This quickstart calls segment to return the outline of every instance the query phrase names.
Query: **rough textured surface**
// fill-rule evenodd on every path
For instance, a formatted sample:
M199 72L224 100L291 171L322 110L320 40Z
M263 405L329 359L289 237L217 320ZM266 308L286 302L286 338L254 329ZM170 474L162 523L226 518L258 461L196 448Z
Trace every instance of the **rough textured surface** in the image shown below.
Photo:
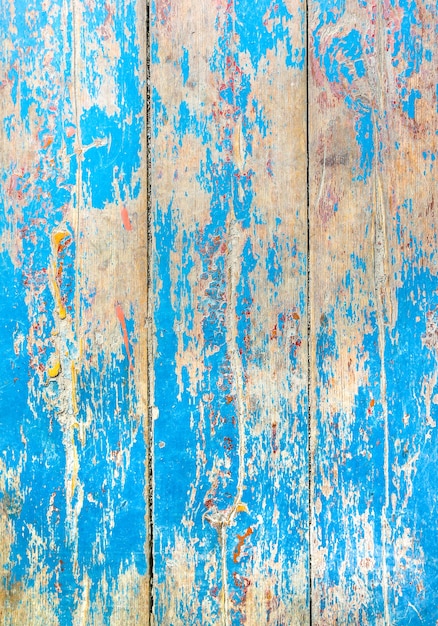
M150 3L137 0L4 0L0 5L2 44L0 55L0 269L0 623L4 626L238 625L397 626L438 623L437 403L438 311L436 192L437 127L437 13L426 0L279 0L156 0ZM146 106L150 106L150 212L147 216ZM146 97L146 65L150 61L149 104Z
M1 2L0 88L2 111L0 131L1 199L0 244L1 265L0 340L2 358L0 368L0 622L5 625L142 624L148 612L146 474L146 369L144 320L146 315L145 100L145 17L141 3L125 0L115 3L73 0L47 0L40 2L13 0Z
M154 509L155 555L154 616L157 624L304 624L308 613L307 329L306 284L307 276L305 6L299 3L205 1L196 2L155 2L152 20L152 166L151 173L154 233L153 278L155 337Z
M312 370L312 588L314 624L434 624L438 621L437 466L437 355L436 348L437 272L436 169L438 116L436 94L437 8L426 2L311 2L309 11L310 113L309 153L310 157Z

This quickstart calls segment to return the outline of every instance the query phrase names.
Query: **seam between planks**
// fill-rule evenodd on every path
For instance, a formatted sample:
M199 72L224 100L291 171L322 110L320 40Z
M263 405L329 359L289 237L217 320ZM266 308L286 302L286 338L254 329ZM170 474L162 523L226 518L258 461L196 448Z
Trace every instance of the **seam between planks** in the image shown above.
M309 604L309 626L313 625L312 608L312 584L313 580L312 569L312 517L313 483L312 460L312 428L311 375L311 332L312 328L311 311L311 289L310 228L310 143L309 120L310 116L309 105L310 80L309 67L310 42L309 23L309 0L305 1L305 40L306 48L305 79L306 85L305 89L306 141L306 225L307 229L306 248L307 270L306 277L307 281L306 288L307 342L307 412L308 480L308 582Z
M152 198L151 189L151 96L151 35L150 31L151 7L150 0L146 0L145 5L146 13L145 17L146 39L146 121L146 242L147 249L146 254L146 290L147 298L145 328L146 336L147 366L146 370L148 378L146 382L147 392L147 443L146 462L147 486L147 543L148 591L149 601L147 621L148 626L153 625L154 583L154 511L153 506L154 502L153 425L153 335L152 298Z

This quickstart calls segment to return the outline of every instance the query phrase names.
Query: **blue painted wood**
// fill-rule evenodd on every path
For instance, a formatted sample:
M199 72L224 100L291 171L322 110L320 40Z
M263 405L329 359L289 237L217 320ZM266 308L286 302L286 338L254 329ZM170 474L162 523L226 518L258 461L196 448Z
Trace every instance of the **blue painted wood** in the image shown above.
M438 283L436 273L437 226L435 216L437 128L436 89L436 9L424 2L333 3L324 1L310 4L310 98L316 108L310 109L311 251L310 255L313 371L311 382L313 397L312 529L313 619L314 624L435 624L438 618L437 583L437 523L436 446L437 392L436 315Z
M146 494L146 435L144 339L140 334L145 318L145 175L144 18L141 3L125 0L115 4L74 1L25 2L20 0L0 4L2 43L0 55L2 116L0 127L1 161L1 297L0 474L0 612L2 624L144 624L144 615L148 613Z
M4 625L232 624L409 625L438 623L436 548L437 305L435 192L437 144L436 9L423 0L368 2L229 0L188 2L122 0L114 4L82 0L13 1L0 5L0 22L4 40L0 53L2 117L0 128L1 207L0 394L0 618ZM148 228L146 189L146 58L150 58L150 211ZM150 9L150 50L146 50L146 8Z
M155 245L152 260L155 337L154 408L154 616L157 624L305 624L308 619L308 494L306 249L307 245L305 114L305 6L301 3L232 1L171 3L161 0L152 4L151 78L152 92L152 217Z

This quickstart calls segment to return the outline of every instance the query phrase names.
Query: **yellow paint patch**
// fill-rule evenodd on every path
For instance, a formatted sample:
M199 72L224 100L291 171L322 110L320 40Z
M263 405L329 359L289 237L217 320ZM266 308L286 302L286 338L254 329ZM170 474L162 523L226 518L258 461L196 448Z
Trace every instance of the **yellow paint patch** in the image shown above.
M241 503L238 504L236 510L237 513L242 512L249 513L249 510L246 504L241 502Z
M52 282L54 294L56 305L60 319L63 320L65 319L67 314L66 309L62 300L59 286L55 278ZM54 270L56 276L56 264Z
M60 245L63 240L67 238L71 237L71 235L69 231L65 230L60 230L62 231L56 231L56 232L52 234L52 241L54 246L55 252L56 256L60 250Z
M79 467L79 463L77 451L74 439L74 429L72 429L72 435L71 440L73 456L73 464L71 482L71 498L74 497L77 481Z
M54 296L59 316L61 320L65 319L67 315L66 309L63 303L58 279L61 275L62 269L58 264L58 256L63 246L62 242L67 239L71 239L71 233L67 230L61 230L53 233L52 236L52 242L54 255L53 270L53 279L52 281Z
M75 363L72 360L71 365L71 377L72 385L71 389L72 399L72 406L74 414L76 415L79 411L77 401L77 372Z
M57 360L52 366L48 368L48 374L50 378L56 378L61 372L61 368L62 370L59 360Z

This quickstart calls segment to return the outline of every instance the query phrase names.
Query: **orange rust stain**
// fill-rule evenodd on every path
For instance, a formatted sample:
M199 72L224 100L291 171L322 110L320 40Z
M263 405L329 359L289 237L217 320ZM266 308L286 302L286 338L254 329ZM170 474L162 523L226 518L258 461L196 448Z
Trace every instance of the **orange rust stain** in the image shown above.
M251 534L252 536L253 531L252 527L249 527L245 532L243 535L237 535L238 540L238 544L233 554L233 563L237 563L240 556L241 550L244 544L246 538L248 538Z
M115 308L116 314L122 329L123 339L125 347L130 368L132 371L133 367L131 357L130 349L125 317L123 310L120 304L116 303Z
M58 309L58 313L61 320L65 319L67 314L66 309L63 302L62 303L62 299L59 286L57 281L55 280L53 283L55 298L57 305Z
M371 414L375 405L375 400L373 399L371 399L368 407L367 412L369 415Z
M296 312L294 312L292 316L294 320L296 320L300 319L300 315Z
M248 507L244 502L243 504L242 502L238 504L236 510L237 513L242 512L249 513L249 511Z
M52 234L52 242L54 249L54 253L55 259L53 265L54 273L53 288L59 316L61 320L65 319L67 314L66 309L62 300L59 281L60 282L62 271L62 265L58 265L58 255L64 248L68 246L71 240L71 235L69 231L61 230Z
M123 206L121 210L121 216L124 228L128 231L132 231L132 226L128 213L126 206Z
M46 149L52 144L54 139L53 136L49 135L47 135L44 140L44 142L42 148L42 149Z
M52 240L54 245L56 254L63 250L70 241L71 235L69 231L65 230L61 231L58 231L52 234ZM64 239L68 239L69 240L63 243Z

